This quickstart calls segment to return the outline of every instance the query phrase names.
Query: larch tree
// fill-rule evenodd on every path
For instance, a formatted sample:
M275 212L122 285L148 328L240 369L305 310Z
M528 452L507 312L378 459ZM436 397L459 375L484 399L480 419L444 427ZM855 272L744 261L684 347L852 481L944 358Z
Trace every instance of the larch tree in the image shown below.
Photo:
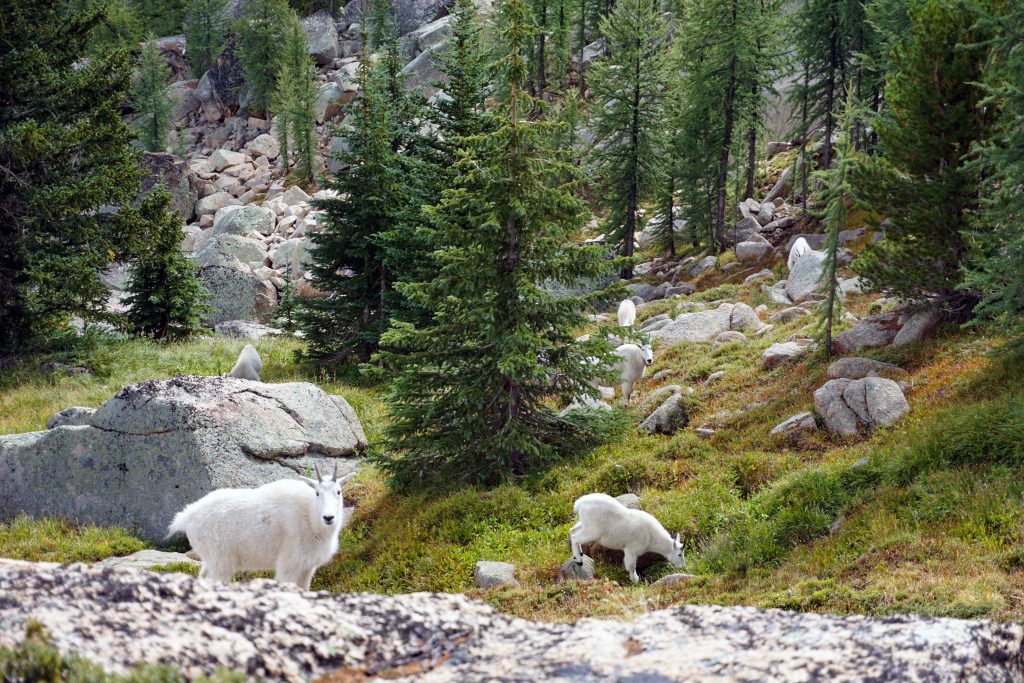
M591 121L596 142L590 156L601 193L602 203L607 212L605 232L620 245L620 253L627 257L633 256L635 235L641 228L641 205L656 193L660 176L659 147L663 115L662 89L665 76L665 27L650 0L618 0L610 15L601 20L601 30L606 39L610 55L591 66L590 82L593 104ZM632 264L627 264L621 273L624 278L632 278Z
M192 68L194 76L198 78L215 65L218 57L226 45L228 28L226 16L227 0L191 0L187 8L184 20L184 29L186 37L186 55Z
M280 69L277 76L272 108L279 118L277 124L282 133L281 140L282 167L288 171L290 154L296 154L295 177L298 182L307 186L313 184L317 168L315 136L316 115L315 106L318 93L316 82L316 69L309 53L306 34L300 21L293 17L286 30Z
M392 419L387 429L388 452L379 461L397 486L450 486L468 482L490 484L555 463L586 436L584 430L556 414L553 404L583 394L591 395L589 356L608 357L606 340L574 341L575 330L583 321L584 301L576 297L557 298L545 285L605 274L610 267L596 247L575 245L570 238L583 226L583 208L564 179L569 169L550 144L552 123L535 117L535 102L528 94L528 54L533 32L526 0L502 0L495 7L498 41L502 49L494 66L498 101L492 133L467 138L455 186L445 191L439 204L429 209L438 243L433 255L436 276L431 281L399 285L405 295L434 311L426 325L395 322L385 338L380 360L396 373L387 400Z
M253 113L267 113L270 109L270 100L274 91L287 29L294 15L285 0L252 0L242 5L241 14L235 25L237 52L246 84L250 90Z
M132 87L132 103L137 116L134 122L142 147L149 152L166 152L168 135L172 127L173 104L167 85L170 75L170 70L165 60L161 55L154 39L152 35L143 45L136 66L134 83Z

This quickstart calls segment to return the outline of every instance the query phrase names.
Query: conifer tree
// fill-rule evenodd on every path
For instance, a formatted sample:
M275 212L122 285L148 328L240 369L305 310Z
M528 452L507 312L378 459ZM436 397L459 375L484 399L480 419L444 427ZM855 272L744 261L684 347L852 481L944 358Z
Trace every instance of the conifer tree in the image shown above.
M486 54L482 41L482 28L479 13L473 0L455 0L451 10L451 35L448 49L440 53L437 66L446 77L443 87L446 97L438 98L432 110L432 117L439 129L439 135L446 150L446 164L454 163L456 150L460 144L460 140L486 131L489 119L485 113L486 88L488 79Z
M332 296L304 300L298 319L309 343L311 356L327 362L337 363L353 359L366 362L378 347L380 337L389 324L391 275L386 268L386 252L382 237L400 217L406 201L403 186L406 180L393 145L396 135L395 115L389 97L389 80L382 59L371 65L368 55L364 55L361 68L362 94L352 113L353 129L347 136L349 151L340 157L349 166L334 175L327 186L338 192L338 197L317 201L325 228L312 236L313 285Z
M294 15L285 0L250 0L242 6L241 15L236 26L237 52L247 86L250 90L253 104L252 109L256 114L269 112L270 99L275 88L286 31Z
M1024 5L1001 14L990 11L983 13L976 31L992 36L991 52L984 79L986 107L999 110L999 117L990 137L977 145L979 169L985 179L982 189L982 206L970 237L970 245L976 255L964 284L967 291L976 292L982 299L975 312L981 317L993 319L1011 337L1012 347L1019 348L1024 342L1024 189L1021 184L1024 176L1024 91L1021 87L1021 76L1024 72Z
M185 11L185 4L183 0L133 0L134 9L141 22L144 31L158 37L175 35L181 32Z
M130 256L137 247L143 223L131 205L141 185L137 151L130 145L135 135L121 119L120 109L128 94L131 69L125 52L106 53L83 64L92 30L104 17L92 12L67 15L60 0L8 0L0 5L0 63L4 64L4 78L0 79L0 215L4 221L0 236L0 354L15 352L74 314L89 318L100 315L109 294L98 275L113 261ZM120 205L118 212L101 211L101 206Z
M81 16L97 14L103 18L91 25L87 51L90 56L103 55L114 49L135 50L145 33L142 23L130 4L120 0L66 0L65 9L68 14Z
M128 322L134 332L157 339L174 340L189 336L201 329L205 310L206 290L197 276L195 262L181 251L182 223L179 213L169 211L171 196L164 190L148 194L139 212L147 225L147 233L141 249L130 269L127 288Z
M227 38L227 28L226 14L227 0L190 0L184 20L184 27L186 38L186 54L192 67L193 74L197 78L216 65L216 61L225 46Z
M152 36L143 45L137 62L135 82L132 88L133 105L137 115L134 124L139 133L141 146L148 152L166 152L168 135L172 127L173 104L167 88L167 82L170 77L170 69L160 53Z
M550 145L552 124L533 117L533 100L527 95L528 65L526 57L532 37L527 0L503 0L495 6L500 54L495 65L499 97L493 132L468 139L456 183L430 211L437 237L436 276L432 281L399 285L413 301L433 307L433 319L425 326L396 322L384 339L388 351L379 358L397 373L387 401L393 418L387 434L391 454L380 462L398 486L440 486L471 482L493 483L506 476L523 474L556 461L582 434L554 413L547 401L591 393L586 360L591 354L606 357L607 343L599 338L587 343L574 342L574 329L582 322L581 299L558 299L543 288L545 283L598 275L609 268L596 248L573 245L569 237L582 226L583 208L560 179L568 169Z
M953 0L918 0L910 9L912 22L894 57L896 70L888 79L885 92L886 108L873 125L878 133L879 155L860 165L853 181L857 192L877 214L892 220L882 241L869 245L853 266L873 290L887 290L904 299L934 297L960 315L974 303L969 292L958 293L967 251L964 239L970 213L977 208L978 179L964 155L984 136L987 124L979 103L984 94L976 83L982 79L982 54L959 46L977 43L982 36L972 29L973 18Z
M665 74L664 27L650 0L619 0L610 14L601 21L601 30L608 42L610 55L594 64L590 81L594 106L591 120L595 135L595 147L591 155L602 194L602 202L607 209L606 232L621 245L621 254L629 258L633 255L635 233L642 229L640 211L643 202L653 196L659 180L659 159L658 138L661 133L663 108L661 88ZM624 278L632 278L632 265L626 265L622 274Z
M297 153L296 180L307 185L313 183L316 170L316 153L314 136L316 120L315 105L318 92L315 81L316 71L308 50L307 38L301 22L294 17L288 24L274 98L274 108L278 116L278 127L282 132L282 165L287 171L289 160L287 154Z

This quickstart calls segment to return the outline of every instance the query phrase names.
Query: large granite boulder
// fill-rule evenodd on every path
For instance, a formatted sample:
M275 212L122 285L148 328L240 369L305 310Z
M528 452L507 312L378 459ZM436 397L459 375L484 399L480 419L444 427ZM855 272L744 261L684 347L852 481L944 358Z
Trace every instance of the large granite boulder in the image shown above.
M833 340L833 349L840 354L849 354L858 352L862 350L884 347L892 343L900 329L900 316L896 311L865 318L853 327L836 335Z
M178 160L173 154L145 152L140 165L143 175L141 186L140 199L153 191L155 187L161 186L172 195L170 208L177 211L185 223L193 218L199 197L200 180L185 161Z
M836 360L829 365L827 371L827 376L832 379L860 379L870 376L879 376L908 375L907 371L895 365L872 359L857 357L849 357Z
M270 235L274 230L276 223L276 217L273 211L254 204L238 207L225 207L224 211L217 213L213 227L213 235L229 234L238 235L244 235L252 233L258 233L262 235Z
M75 652L118 674L139 663L160 662L184 670L192 680L221 668L243 672L248 679L285 682L399 680L408 682L479 681L615 681L639 683L719 683L723 681L798 681L924 683L963 681L1015 682L1024 677L1024 626L1017 621L995 622L910 616L844 617L760 608L687 605L648 613L632 621L586 619L573 623L536 623L506 615L465 596L423 593L396 595L307 592L263 579L234 585L212 585L186 575L74 565L63 567L0 560L0 645L12 645L21 638L28 620L41 621L62 653Z
M397 0L390 5L393 19L399 35L403 36L447 14L453 0ZM348 23L361 22L365 16L369 16L370 0L352 0L344 7L344 18Z
M234 264L225 264L219 263L202 267L199 271L199 275L211 298L206 302L212 309L205 315L205 322L212 327L225 321L238 320L247 320L265 323L270 322L273 310L278 302L277 290L271 282L261 279L235 259Z
M771 370L784 364L795 362L811 351L813 347L813 340L804 338L799 338L788 341L772 344L761 354L760 363L763 370Z
M699 311L682 314L671 322L650 333L651 341L659 340L664 344L672 344L684 341L691 342L712 342L721 333L730 329L730 320L733 309L733 304L721 304L719 308L711 311Z
M785 291L790 300L795 303L803 302L817 294L821 287L824 274L824 264L826 256L824 252L810 251L802 256L795 262L786 282Z
M307 38L307 45L309 54L314 57L319 65L324 65L329 63L339 56L339 48L338 35L334 19L328 11L320 10L305 18L302 22Z
M909 412L909 406L899 385L893 380L877 377L867 377L859 380L840 379L830 380L814 392L814 402L815 410L830 431L843 435L854 435L865 429L871 429L894 422Z
M310 383L267 384L233 378L184 376L129 385L97 409L85 426L61 426L47 431L0 436L0 520L24 513L35 516L62 517L78 522L127 527L154 541L162 540L175 512L212 490L225 487L253 487L308 471L315 463L332 471L336 462L345 473L356 468L356 456L367 444L358 416L342 397L332 396Z
M651 434L661 434L670 435L687 426L689 421L688 406L686 399L682 394L677 393L668 397L654 412L641 422L639 426L639 431Z

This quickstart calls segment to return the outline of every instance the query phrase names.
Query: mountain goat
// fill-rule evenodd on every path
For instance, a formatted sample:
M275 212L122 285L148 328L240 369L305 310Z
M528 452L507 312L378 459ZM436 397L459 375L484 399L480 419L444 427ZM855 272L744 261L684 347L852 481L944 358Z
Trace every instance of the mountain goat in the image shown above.
M246 344L240 353L234 366L227 376L242 379L257 381L261 381L259 372L262 370L262 361L260 355L251 344Z
M658 520L648 513L638 510L627 508L610 496L600 493L593 493L582 496L575 501L573 508L579 519L570 530L570 541L574 560L578 565L583 563L582 544L595 543L605 548L624 551L623 563L633 583L640 581L635 565L638 558L648 552L660 554L673 565L679 567L685 567L685 554L678 532L673 539Z
M629 299L624 299L619 305L617 313L619 327L632 327L635 322L637 313L635 304Z
M340 531L344 523L342 485L356 474L350 474L338 479L336 465L334 475L322 478L317 467L317 480L307 478L278 480L253 489L218 489L190 504L176 514L168 530L168 538L183 532L203 562L200 577L214 581L230 582L238 571L274 570L276 581L293 583L308 591L315 570L328 562L337 551Z
M653 363L653 353L650 345L623 344L615 349L615 354L620 358L617 364L618 376L621 390L628 405L633 387L644 375L647 367ZM593 381L595 387L605 386L614 387L602 378L597 378Z
M792 271L795 264L799 259L799 258L812 251L811 248L805 238L801 237L794 242L791 248L787 263L788 270Z

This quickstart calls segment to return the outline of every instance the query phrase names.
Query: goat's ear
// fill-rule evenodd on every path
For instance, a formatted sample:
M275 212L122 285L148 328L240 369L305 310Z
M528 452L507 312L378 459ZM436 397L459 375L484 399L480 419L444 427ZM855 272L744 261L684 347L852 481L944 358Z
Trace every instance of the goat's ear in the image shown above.
M675 544L680 547L682 546L681 541L680 534L678 531L675 536Z
M317 489L317 482L312 479L299 475L299 479L313 489Z
M357 472L352 472L336 480L339 486L345 483L356 476Z

